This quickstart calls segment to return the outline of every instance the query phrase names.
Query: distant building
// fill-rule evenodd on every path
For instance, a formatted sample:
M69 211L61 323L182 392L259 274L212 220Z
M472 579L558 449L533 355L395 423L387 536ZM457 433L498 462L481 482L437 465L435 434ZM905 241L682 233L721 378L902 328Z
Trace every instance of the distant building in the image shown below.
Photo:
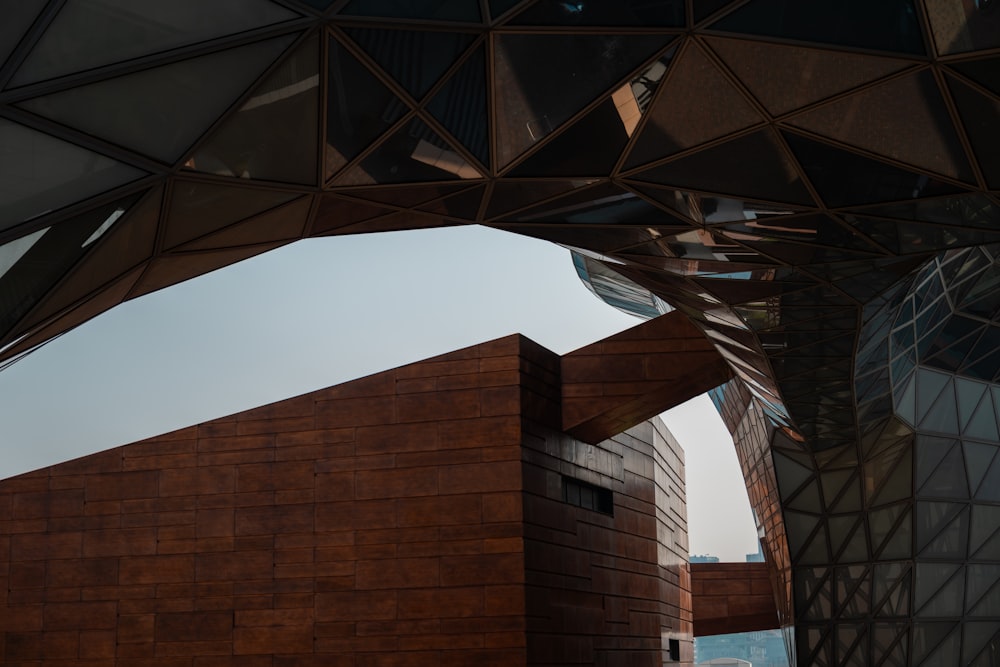
M690 556L690 563L719 563L720 561L718 557L709 555L694 555Z

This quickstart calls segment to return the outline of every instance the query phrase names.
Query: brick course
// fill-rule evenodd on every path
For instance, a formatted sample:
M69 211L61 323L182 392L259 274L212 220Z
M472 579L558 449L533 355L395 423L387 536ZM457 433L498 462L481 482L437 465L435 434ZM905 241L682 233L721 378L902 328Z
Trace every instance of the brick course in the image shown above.
M684 556L683 475L679 449L648 425L592 447L561 433L559 357L518 336L512 336L0 482L0 584L0 655L6 665L190 667L240 666L257 667L557 664L580 661L611 666L660 664L665 636L685 638L685 660L690 660L690 592ZM615 516L606 516L561 502L562 474L614 490Z

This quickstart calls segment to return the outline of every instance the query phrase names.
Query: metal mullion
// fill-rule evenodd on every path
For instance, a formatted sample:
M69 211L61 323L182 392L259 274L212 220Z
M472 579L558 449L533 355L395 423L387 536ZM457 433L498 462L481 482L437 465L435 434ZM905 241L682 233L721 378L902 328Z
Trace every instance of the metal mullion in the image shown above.
M624 165L652 117L652 111L659 102L660 98L664 96L669 80L673 75L676 63L690 47L691 40L683 35L678 38L669 42L658 54L655 60L659 60L672 50L674 51L663 75L657 84L645 112L641 114L639 121L634 130L632 136L628 137L626 144L611 170L613 177L619 176Z
M306 30L295 38L256 79L251 82L248 86L228 107L215 121L200 133L193 143L175 162L170 170L172 174L186 173L193 170L185 168L186 163L191 159L198 150L210 140L216 132L238 114L246 102L266 79L277 70L302 47L304 43L314 35L322 35L322 30Z
M255 29L237 34L174 48L167 51L137 57L118 63L114 63L15 88L0 93L0 103L9 104L96 82L144 71L152 70L162 66L264 41L292 33L307 33L317 22L314 18L305 18Z
M96 207L105 205L146 188L155 187L156 181L164 179L163 175L151 174L65 206L53 212L41 215L13 226L0 232L0 245L24 236L33 232L68 221L91 210Z
M27 56L47 29L67 0L51 0L42 10L8 56L6 62L0 62L0 104L5 99L4 91L13 76L23 63Z
M622 85L617 88L613 87L603 91L593 100L560 124L557 128L529 147L504 166L503 173L508 173L520 166L533 156L546 148L551 142L564 133L568 131L588 114L605 102L611 99L611 95ZM615 83L621 84L621 80L630 81L639 72L643 71L662 56L662 50L657 50L654 54L640 62L638 66L628 71L625 77L617 79ZM619 161L626 155L628 151L623 151ZM639 134L637 129L633 136Z
M748 41L756 41L810 49L816 49L819 45L823 50L837 51L851 54L873 56L909 61L915 64L927 65L931 62L932 58L928 56L892 51L884 51L858 47L854 47L828 42L817 42L769 35L733 32L718 30L714 30L703 27L695 31L698 35L744 39ZM717 18L721 18L721 14Z
M707 150L760 131L769 126L763 118L760 123L751 126L712 140L704 142L698 145L617 173L615 177L639 181L634 177L638 174L703 152ZM670 186L669 184L650 182L651 185L658 185L663 188L681 189L677 186Z
M145 171L151 174L165 174L170 172L169 166L155 160L82 131L75 129L15 107L0 107L0 118L5 118L13 122L56 139L114 159L119 162Z
M866 149L850 145L831 138L797 126L785 125L780 125L781 129L828 146L841 151L855 154L861 157L905 171L921 175L959 187L971 194L974 187L953 177L931 171L925 168L909 164L890 157L879 154ZM883 202L857 204L860 206L877 206ZM959 196L964 193L957 193L950 196ZM824 206L824 210L834 210Z
M483 165L477 157L460 141L440 122L425 108L440 92L475 53L476 49L484 43L484 36L477 37L461 56L443 73L437 82L424 94L423 99L414 106L417 116L455 149L457 153L463 157L470 166L475 166L486 178L490 178L490 165Z

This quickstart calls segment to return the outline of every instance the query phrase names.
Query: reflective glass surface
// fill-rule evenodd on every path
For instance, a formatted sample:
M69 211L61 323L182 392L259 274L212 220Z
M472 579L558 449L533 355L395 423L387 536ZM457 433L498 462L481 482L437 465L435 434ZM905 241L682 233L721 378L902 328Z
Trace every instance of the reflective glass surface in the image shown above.
M193 0L172 0L168 2L147 2L137 3L133 0L68 0L14 77L13 83L20 85L122 61L174 48L294 19L298 14L267 0L214 0L210 3Z
M345 165L404 115L408 109L399 99L345 48L334 38L329 43L328 60L326 143L324 166L327 179Z
M278 56L292 41L290 37L283 37L94 83L26 101L21 106L35 113L168 163L175 161L186 151L202 132L226 110ZM149 132L150 124L155 124L159 131Z
M191 168L220 175L307 184L314 184L317 180L317 141L319 118L319 38L313 35L257 86L242 106L197 149L186 165Z
M135 168L40 132L0 118L0 231L32 218L140 178L145 173Z

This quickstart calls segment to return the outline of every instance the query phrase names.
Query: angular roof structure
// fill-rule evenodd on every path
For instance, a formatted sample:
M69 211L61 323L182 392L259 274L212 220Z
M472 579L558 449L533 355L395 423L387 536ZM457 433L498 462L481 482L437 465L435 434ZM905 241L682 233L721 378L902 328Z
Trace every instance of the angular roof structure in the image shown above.
M233 0L136 3L129 0L28 0L6 10L0 47L0 359L12 360L114 305L305 237L479 223L571 246L587 254L590 275L620 276L633 307L654 315L665 301L691 319L729 362L738 379L716 397L736 439L779 589L779 602L802 665L870 665L989 664L1000 649L1000 476L1000 327L1000 148L1000 11L992 0L815 0Z

